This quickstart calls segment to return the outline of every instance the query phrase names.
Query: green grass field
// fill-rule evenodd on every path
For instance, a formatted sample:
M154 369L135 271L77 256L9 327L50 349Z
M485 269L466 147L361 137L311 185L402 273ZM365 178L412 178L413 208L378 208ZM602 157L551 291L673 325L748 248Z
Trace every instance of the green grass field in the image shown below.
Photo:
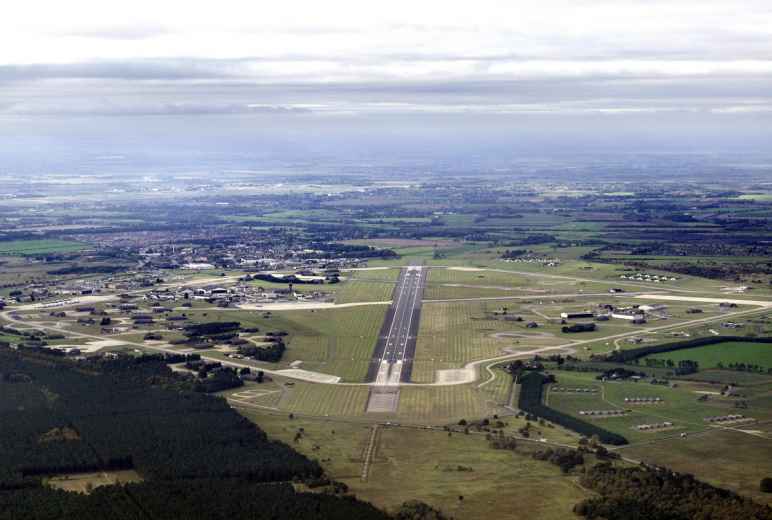
M340 376L346 381L358 382L364 379L387 308L386 304L351 308L272 312L268 318L264 313L248 311L227 312L201 311L187 312L192 321L239 321L243 327L258 327L261 332L274 331L288 331L287 349L280 364L274 368L286 367L289 363L299 360L303 362L302 368Z
M512 376L504 370L503 365L499 365L492 368L495 378L484 386L482 388L483 393L487 394L489 399L494 403L503 406L509 404L510 396L512 390L513 382Z
M315 420L266 414L260 411L240 410L274 438L284 441L308 456L319 460L332 478L345 482L357 496L389 511L393 511L407 500L418 499L437 507L449 516L471 520L496 518L562 520L574 518L571 507L588 495L576 483L576 476L562 474L555 466L532 459L528 452L539 447L534 443L523 443L523 453L491 449L483 435L457 433L450 436L444 431L429 431L404 428L381 428L367 481L361 480L362 460L371 435L369 425L328 419ZM300 428L303 432L298 442L294 440Z
M494 403L489 402L488 396L476 388L476 385L457 385L453 386L406 386L401 389L397 416L400 421L415 423L438 424L449 422L455 422L461 419L476 419L496 413L498 410Z
M288 362L302 360L304 369L337 375L348 381L360 382L364 379L387 308L385 305L330 310L314 311L293 311L285 313L287 319L298 325L298 332L290 338L284 359Z
M79 242L64 240L47 240L24 240L0 242L0 256L23 256L54 253L67 253L79 251L87 247L85 244Z
M4 334L0 333L0 342L16 343L23 340L24 339L20 336Z
M298 381L292 386L287 388L285 394L278 403L279 408L285 412L317 416L354 417L362 416L366 408L369 393L369 389L365 386L348 386L326 385L307 383Z
M464 299L487 298L504 298L521 295L521 293L504 289L481 287L459 287L455 286L430 284L425 288L424 297L425 300L449 300Z
M616 348L634 348L637 344L606 337L622 334L647 337L647 345L674 341L673 336L667 332L649 333L648 328L664 326L677 328L688 320L695 319L693 315L686 314L687 305L677 304L672 306L672 315L666 319L653 319L645 325L636 325L623 320L613 320L596 323L596 331L577 333L565 333L561 332L560 312L564 310L581 310L594 308L597 304L610 301L599 297L582 298L576 297L551 300L545 297L536 297L525 300L504 300L449 302L424 302L415 360L414 381L431 382L436 369L457 368L471 361L494 357L508 352L580 342L577 347L577 356L584 357L592 353L611 351ZM716 325L703 325L700 329L690 330L691 337L712 335L708 330ZM511 321L502 316L491 316L496 312L500 313L506 308L508 317L520 316L523 321ZM719 316L717 311L707 309L700 318ZM538 322L539 328L529 329L525 326L530 321ZM618 299L619 305L630 304L634 300Z
M683 360L692 360L697 361L701 369L716 368L721 364L725 366L741 363L758 365L767 368L772 368L772 344L744 342L726 342L722 343L649 356L649 358L665 360L670 360L676 363Z
M704 422L704 417L740 413L761 420L772 419L772 408L754 407L747 410L738 410L735 406L736 400L713 395L708 401L701 402L697 400L702 391L717 393L721 389L720 385L680 382L675 388L662 385L653 385L646 382L600 382L595 379L596 374L559 371L554 371L559 386L602 387L602 392L591 396L562 393L550 391L548 395L549 406L625 436L631 443L646 442L668 437L681 432L698 433L713 428ZM579 414L579 410L611 410L615 409L632 411L627 416L598 419L590 419ZM673 421L675 430L641 432L632 428L637 425L659 423ZM627 397L659 397L664 401L660 404L636 405L623 401ZM763 393L764 389L756 391Z
M772 382L772 376L765 374L754 373L734 370L728 370L709 369L705 370L701 370L697 373L686 376L689 380L710 382L747 386L763 385Z
M395 286L394 282L388 281L361 281L356 279L352 279L342 283L336 297L336 303L366 302L371 301L386 301L391 300L393 291Z
M609 287L608 282L593 282L537 276L523 275L507 272L496 265L497 270L480 270L434 269L430 271L425 299L475 298L480 297L507 297L511 296L540 298L556 294L592 293L605 293ZM521 264L506 264L515 268Z
M396 282L400 272L400 269L394 268L385 268L383 269L368 269L352 271L343 271L343 275L348 277L353 280L368 281L387 281Z
M500 286L512 288L522 288L527 286L529 282L527 278L520 275L500 272L498 271L468 271L452 269L433 269L429 271L428 284L445 284L443 283L474 285L493 286Z
M748 194L744 194L737 197L738 199L743 200L750 200L762 202L772 202L772 194L768 193L750 193Z
M254 397L238 397L243 401L262 407L274 408L283 412L316 417L339 417L375 420L391 420L403 423L441 425L457 422L461 419L473 420L503 412L499 405L490 394L478 389L473 385L440 386L434 387L406 386L401 389L398 409L396 413L365 415L370 388L365 385L330 385L295 381L286 386L284 378L277 377L277 382L271 385L248 385L225 394L239 393L248 390L257 392ZM280 397L268 393L279 389Z

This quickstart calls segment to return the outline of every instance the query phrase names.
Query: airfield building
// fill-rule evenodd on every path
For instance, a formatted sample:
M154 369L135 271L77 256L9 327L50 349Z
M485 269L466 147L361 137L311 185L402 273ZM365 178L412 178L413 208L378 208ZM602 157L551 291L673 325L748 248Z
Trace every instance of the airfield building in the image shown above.
M562 312L560 316L563 319L572 319L593 318L595 313L589 311L585 311L583 312Z

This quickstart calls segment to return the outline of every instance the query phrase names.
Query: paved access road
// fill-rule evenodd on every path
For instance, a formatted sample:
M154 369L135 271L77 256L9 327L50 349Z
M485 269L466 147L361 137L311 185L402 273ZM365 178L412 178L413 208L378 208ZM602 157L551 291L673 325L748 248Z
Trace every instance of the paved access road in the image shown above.
M415 350L419 324L422 298L428 271L420 266L409 266L401 271L394 291L393 302L388 311L383 324L368 373L368 382L374 382L379 385L397 385L401 382L409 382Z

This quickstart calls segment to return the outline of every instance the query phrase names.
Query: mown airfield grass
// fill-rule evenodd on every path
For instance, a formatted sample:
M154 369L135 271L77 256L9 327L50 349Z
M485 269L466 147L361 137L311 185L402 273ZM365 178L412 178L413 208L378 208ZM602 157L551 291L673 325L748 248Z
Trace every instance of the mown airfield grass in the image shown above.
M337 292L336 303L368 302L379 301L388 301L392 299L395 283L387 280L383 281L364 281L356 279L352 279L343 283L341 289Z
M433 382L437 369L460 368L472 361L496 357L506 353L505 349L517 350L525 346L544 346L557 344L557 339L552 335L533 334L525 325L532 315L527 311L514 306L510 303L494 302L450 302L446 303L425 303L422 309L414 363L413 382ZM500 308L508 304L512 314L519 314L523 310L524 322L506 321L502 317L494 318L491 313ZM520 338L501 336L496 336L497 333L520 334Z
M187 311L190 321L196 322L215 321L239 321L243 327L259 327L260 334L270 331L275 332L284 331L288 333L286 340L287 349L280 363L265 363L266 368L283 368L295 361L302 361L301 368L339 376L346 381L358 382L364 379L388 305L369 305L349 308L266 312L258 311L239 311L227 312L205 311Z

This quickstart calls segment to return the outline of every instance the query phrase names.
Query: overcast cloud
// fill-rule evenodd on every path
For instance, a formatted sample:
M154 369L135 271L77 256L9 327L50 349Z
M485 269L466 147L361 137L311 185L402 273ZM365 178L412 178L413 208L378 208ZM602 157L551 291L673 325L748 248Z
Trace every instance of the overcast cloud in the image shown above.
M0 37L0 116L17 117L60 115L119 117L130 115L250 114L255 116L364 117L370 115L473 114L542 114L571 116L577 114L698 113L717 118L727 114L769 114L772 109L772 3L767 0L649 0L439 1L391 0L387 2L335 1L233 2L150 1L114 2L78 0L59 2L39 1L17 2L5 9Z

